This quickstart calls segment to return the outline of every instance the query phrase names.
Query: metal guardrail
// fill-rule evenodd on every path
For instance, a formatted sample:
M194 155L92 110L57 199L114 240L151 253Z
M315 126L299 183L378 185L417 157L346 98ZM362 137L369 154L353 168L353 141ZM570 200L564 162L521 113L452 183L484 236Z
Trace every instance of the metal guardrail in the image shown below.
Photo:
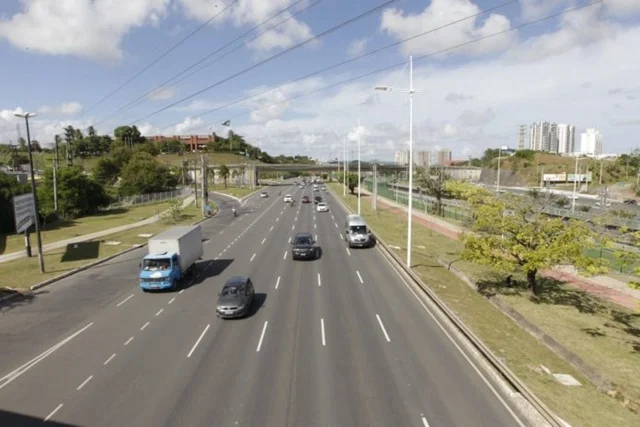
M553 411L549 408L503 363L493 353L435 293L420 277L407 267L405 263L376 232L372 231L376 240L376 244L380 249L382 254L386 257L421 289L446 318L468 341L484 358L503 379L530 404L534 407L543 418L553 427L563 427L567 426L560 421ZM331 189L333 195L345 208L349 212L355 212Z

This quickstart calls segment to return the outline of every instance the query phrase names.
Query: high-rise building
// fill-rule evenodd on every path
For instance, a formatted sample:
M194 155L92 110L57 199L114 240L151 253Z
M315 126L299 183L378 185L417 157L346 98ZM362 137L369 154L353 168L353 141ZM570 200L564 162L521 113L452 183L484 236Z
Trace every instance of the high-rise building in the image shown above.
M416 153L417 155L415 159L414 158L414 162L418 167L429 168L431 164L431 153L427 151L420 151Z
M523 150L525 147L526 129L527 125L520 125L518 128L517 140L517 144L518 150Z
M447 149L442 149L436 152L436 164L441 166L445 166L449 165L452 159L452 155L451 150Z
M550 122L535 122L531 125L530 132L530 149L538 151L549 151L550 141L549 135L550 127Z
M395 164L398 165L405 166L409 164L409 150L404 150L400 151L396 151L395 156Z
M602 155L603 136L598 129L590 128L585 131L587 132L581 134L580 154L594 156Z
M558 148L557 152L561 154L568 154L576 152L575 141L575 126L567 124L559 124L557 128L558 132Z
M558 147L559 143L558 138L558 125L555 123L550 123L549 126L549 145L547 151L554 153L558 153Z

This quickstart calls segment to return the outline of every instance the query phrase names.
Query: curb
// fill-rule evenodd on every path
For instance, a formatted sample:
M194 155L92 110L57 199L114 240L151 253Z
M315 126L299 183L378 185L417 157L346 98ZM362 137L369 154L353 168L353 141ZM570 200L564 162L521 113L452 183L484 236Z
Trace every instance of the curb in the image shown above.
M132 247L124 250L88 264L51 278L31 286L28 290L32 291L37 290L78 273L94 267L109 261L117 257L128 253L134 250L145 247L148 243L144 243L137 246ZM0 303L19 297L24 295L19 292L0 298ZM190 225L198 225L203 222L216 216L219 210L217 206L215 211L211 216L198 220Z

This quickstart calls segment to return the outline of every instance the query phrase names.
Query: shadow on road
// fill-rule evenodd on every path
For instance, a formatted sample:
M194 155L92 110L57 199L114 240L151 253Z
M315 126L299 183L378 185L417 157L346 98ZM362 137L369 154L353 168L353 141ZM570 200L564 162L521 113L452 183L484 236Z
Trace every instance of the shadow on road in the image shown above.
M255 293L251 308L249 312L248 317L255 315L258 311L264 307L267 298L267 294L265 293Z
M197 264L194 277L192 279L185 287L190 287L199 285L207 279L213 277L218 276L232 264L234 260L232 259L220 259L218 260L206 260L201 262Z
M46 290L39 290L34 292L28 291L22 293L16 292L18 296L8 299L0 303L0 314L4 314L11 310L15 308L28 305L34 302L38 296L43 295L50 292ZM0 293L0 297L5 296L5 293ZM0 421L0 426L6 425L1 422Z
M4 410L0 410L0 426L15 427L24 427L41 426L44 422L44 418L37 417ZM76 427L75 425L51 420L47 420L46 425L53 427Z
M7 238L8 236L4 234L0 234L0 255L4 254L6 250L7 244Z

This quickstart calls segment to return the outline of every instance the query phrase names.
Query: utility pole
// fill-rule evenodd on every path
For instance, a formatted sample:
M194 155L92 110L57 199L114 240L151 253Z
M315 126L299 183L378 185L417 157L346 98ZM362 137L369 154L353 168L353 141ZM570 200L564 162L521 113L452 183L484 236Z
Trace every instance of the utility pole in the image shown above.
M201 188L202 196L202 216L205 217L208 202L207 185L206 166L204 156L204 154L201 154L201 169L202 183Z
M600 165L599 181L599 185L602 185L603 179L603 161L601 158Z
M56 214L58 211L58 207L57 186L57 178L58 160L54 158L53 176L53 180L54 200L54 207Z
M372 208L373 210L377 210L377 194L378 190L377 177L377 166L375 163L372 167L373 173L373 189Z
M198 161L194 160L194 165L193 169L194 175L194 189L195 199L195 203L196 209L198 206L198 195L197 176L197 162Z
M23 114L15 114L16 117L24 118L25 119L27 135L27 145L30 167L31 189L34 202L35 218L34 217L35 229L37 236L39 266L41 274L45 272L42 248L42 242L39 222L38 203L34 174L34 168L30 136L29 122L28 118L36 116L32 113L25 113Z
M358 156L358 205L357 203L358 211L358 215L362 214L361 213L361 163L360 136L359 131L360 125L360 121L358 118L358 126L356 131Z

